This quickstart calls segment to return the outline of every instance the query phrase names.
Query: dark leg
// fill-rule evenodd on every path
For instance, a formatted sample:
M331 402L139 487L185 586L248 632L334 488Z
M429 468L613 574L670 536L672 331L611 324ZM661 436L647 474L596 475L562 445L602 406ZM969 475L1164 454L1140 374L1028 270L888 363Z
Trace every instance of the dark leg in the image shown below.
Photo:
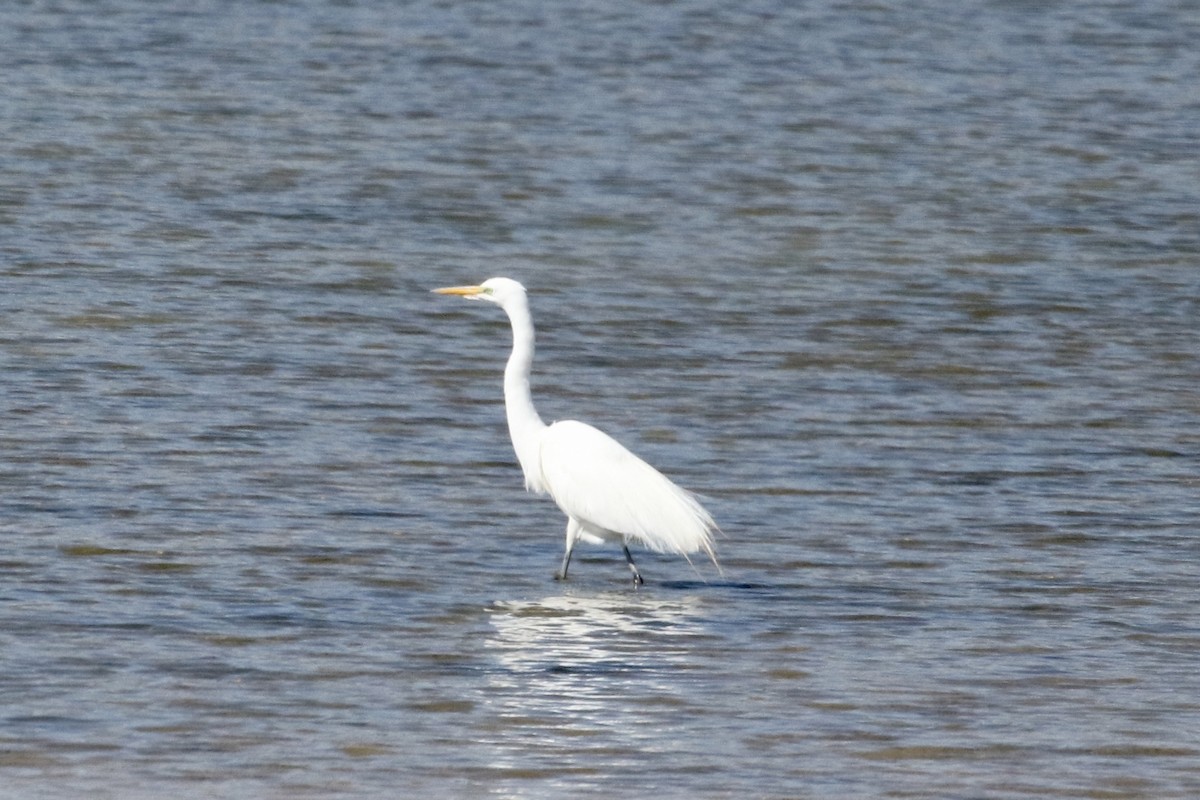
M624 544L623 550L629 567L633 574L633 580L635 588L645 583L634 562L628 546Z
M566 580L567 576L567 572L573 549L573 543L568 545L565 551L560 570L555 576L555 580Z
M556 580L566 580L569 564L579 533L579 525L575 520L569 518L566 531L566 536L565 551L560 570L555 576Z

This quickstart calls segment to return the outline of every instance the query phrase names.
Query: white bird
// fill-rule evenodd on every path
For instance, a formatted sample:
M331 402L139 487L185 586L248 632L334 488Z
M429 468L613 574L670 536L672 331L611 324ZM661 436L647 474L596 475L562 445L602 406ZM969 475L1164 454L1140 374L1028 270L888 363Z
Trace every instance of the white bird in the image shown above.
M529 389L535 334L524 285L507 278L492 278L477 286L463 286L434 289L436 293L496 303L506 311L512 327L513 348L504 373L505 407L510 436L529 491L550 495L567 517L565 552L557 579L565 580L573 550L580 540L593 544L620 542L636 586L644 583L627 545L633 540L655 551L686 555L703 550L720 570L713 544L713 533L718 529L712 517L695 498L608 435L583 422L568 419L546 426L534 406Z

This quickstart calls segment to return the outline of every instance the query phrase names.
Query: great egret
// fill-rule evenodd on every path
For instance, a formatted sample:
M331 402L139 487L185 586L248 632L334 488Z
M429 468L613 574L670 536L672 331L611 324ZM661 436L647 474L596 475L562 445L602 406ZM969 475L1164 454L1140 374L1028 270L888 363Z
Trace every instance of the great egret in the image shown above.
M529 491L550 495L567 517L565 552L557 579L565 580L573 550L580 540L593 544L620 542L636 586L644 583L627 545L634 540L655 551L686 555L703 550L720 570L711 538L717 527L712 517L695 498L608 435L583 422L568 420L545 425L532 403L529 380L534 353L535 334L524 285L507 278L491 278L480 285L439 288L433 292L500 304L509 317L513 335L513 348L504 373L505 406L510 435Z

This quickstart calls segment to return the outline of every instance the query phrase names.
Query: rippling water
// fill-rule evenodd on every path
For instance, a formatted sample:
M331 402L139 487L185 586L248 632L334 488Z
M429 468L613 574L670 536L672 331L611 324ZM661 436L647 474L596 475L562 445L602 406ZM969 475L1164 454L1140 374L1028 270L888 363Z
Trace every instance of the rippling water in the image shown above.
M1200 543L1200 173L1197 138L1200 19L1191 3L616 2L600 4L321 2L63 3L6 4L0 17L0 357L3 367L0 489L0 797L709 797L1180 798L1200 796ZM641 553L647 587L633 591L619 551L582 548L569 583L555 583L564 520L550 502L525 496L504 427L499 380L509 334L499 311L428 295L429 288L502 274L528 283L540 336L534 391L547 418L588 418L701 494L722 525L723 576L699 563Z

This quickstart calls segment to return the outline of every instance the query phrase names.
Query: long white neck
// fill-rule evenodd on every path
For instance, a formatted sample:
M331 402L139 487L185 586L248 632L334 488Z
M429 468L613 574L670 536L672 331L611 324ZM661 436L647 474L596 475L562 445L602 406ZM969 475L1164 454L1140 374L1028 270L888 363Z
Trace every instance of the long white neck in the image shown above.
M527 301L522 295L503 305L510 319L513 336L513 348L505 369L504 388L506 415L513 446L523 471L527 490L542 493L546 491L540 469L540 439L546 426L533 405L530 387L530 375L534 354L535 333Z

